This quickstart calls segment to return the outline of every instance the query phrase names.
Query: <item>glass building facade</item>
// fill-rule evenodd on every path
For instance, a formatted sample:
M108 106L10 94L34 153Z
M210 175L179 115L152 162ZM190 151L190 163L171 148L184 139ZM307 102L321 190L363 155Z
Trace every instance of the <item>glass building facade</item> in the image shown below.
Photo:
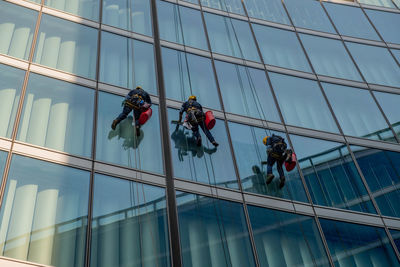
M0 266L115 267L149 267L338 266L400 266L400 0L394 0L121 0L0 0L0 247ZM216 148L206 141L199 147L190 131L174 126L181 104L193 93L205 109L214 111L218 123L211 131L220 145ZM298 165L292 172L285 172L286 185L280 190L278 178L266 186L266 153L262 138L273 133L281 135L297 155ZM131 115L112 131L111 122L121 111L121 103L128 91L139 85L151 93L153 116L141 129L140 137L136 137Z

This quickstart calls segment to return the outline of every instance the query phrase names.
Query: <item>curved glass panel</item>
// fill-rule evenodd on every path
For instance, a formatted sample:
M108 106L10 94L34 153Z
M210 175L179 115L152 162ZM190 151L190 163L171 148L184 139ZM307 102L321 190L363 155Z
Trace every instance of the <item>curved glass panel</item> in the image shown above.
M85 259L86 237L89 191L90 172L20 156L15 155L12 159L7 181L6 188L0 215L1 220L0 233L0 254L6 257L48 265L60 267L68 267L72 266L83 267Z
M207 107L220 110L221 108L211 61L211 59L193 54L183 52L166 48L162 48L162 59L166 94L167 98L173 99L181 101L186 101L190 95L196 95L199 101L207 101Z
M338 133L338 129L325 100L318 85L315 81L279 74L270 73L270 77L281 111L286 123L297 126Z
M328 99L345 135L350 135L360 137L396 142L390 129L377 105L368 90L361 89L357 88L326 83L321 83L324 89Z
M90 265L94 267L106 267L113 266L117 267L128 266L154 266L165 267L170 266L168 231L165 193L165 189L157 187L115 178L108 176L96 174L94 180L94 192L92 226L91 255Z
M0 64L0 129L0 136L2 137L11 138L15 118L17 111L20 96L25 74L25 71Z
M360 44L356 43L346 42L348 48L360 70L368 83L381 84L383 85L400 87L400 69L389 52L386 48Z
M46 0L44 5L57 9L95 21L98 21L99 17L99 4L100 4L99 0L55 0L57 1L51 0ZM38 0L37 3L42 1Z
M265 64L273 65L286 68L300 70L300 71L311 72L311 69L307 61L306 57L294 32L256 24L252 24Z
M94 97L95 91L84 87L34 74L30 74L29 82L27 88L17 139L21 141L70 153L87 157L91 157L94 102Z
M38 13L36 11L3 1L0 1L0 53L6 54L10 56L26 60L28 60L35 28Z
M291 24L283 7L281 0L244 0L245 5L249 16L255 18L271 21L284 24L291 25Z
M232 142L243 190L250 192L277 197L305 202L308 202L300 176L296 168L288 174L284 168L284 170L286 181L285 186L281 189L279 189L279 175L277 171L277 164L273 164L273 173L276 178L268 185L266 185L266 170L267 166L261 163L267 160L266 147L262 142L263 138L267 135L269 136L273 133L286 138L286 136L282 133L268 130L230 122L229 126Z
M97 36L98 38L98 30L87 26L61 19L43 13L41 20L38 38L35 53L34 62L40 64L53 68L72 73L81 76L92 79L96 79Z
M152 26L150 12L150 0L127 0L123 1L113 0L103 0L103 18L103 23L116 27L139 33L150 36L152 36Z
M206 6L212 8L221 10L233 13L242 14L240 15L245 15L242 4L241 0L201 0L201 2L202 6Z
M336 221L324 219L320 219L321 226L329 248L335 266L399 266L399 263L384 229L376 227L355 224Z
M396 13L387 12L367 9L365 11L385 41L389 43L395 43L400 44L400 36L399 32L400 18L400 14Z
M345 144L298 136L296 135L289 135L296 153L298 162L306 182L312 199L314 204L364 212L376 213L365 187L348 150Z
M149 43L143 42L103 31L102 34L102 39L100 61L100 81L118 86L132 89L139 85L148 92L155 95L157 94L157 88L156 83L153 45Z
M219 144L218 148L211 145L201 129L199 129L202 140L202 146L197 146L195 137L193 136L192 131L181 126L176 130L176 124L171 123L172 120L177 120L179 116L178 110L168 109L169 126L170 128L171 151L175 177L203 183L231 188L238 189L237 181L229 145L224 121L217 119L216 123L211 132L214 137Z
M377 99L378 102L383 110L391 125L396 133L399 138L400 136L400 113L398 112L398 108L400 105L400 95L374 91L373 93Z
M219 61L215 61L216 70L223 99L225 111L229 112L276 122L280 122L280 118L276 109L272 94L270 90L266 76L264 71L258 69L250 68L239 65Z
M238 203L191 194L177 191L177 205L182 256L183 266L208 266L212 267L229 266L256 266L253 255L243 207L240 203Z
M316 223L312 217L303 216L279 211L247 205L252 228L260 266L320 266L329 267L329 262Z
M333 39L304 34L300 34L301 41L302 41L312 64L317 74L325 75L340 78L359 81L362 81L361 77L341 41Z

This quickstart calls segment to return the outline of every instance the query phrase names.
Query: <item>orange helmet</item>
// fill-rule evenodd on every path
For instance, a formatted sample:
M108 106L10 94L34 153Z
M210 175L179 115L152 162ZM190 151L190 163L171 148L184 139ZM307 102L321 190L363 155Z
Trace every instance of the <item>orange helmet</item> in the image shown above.
M267 145L267 140L269 137L270 136L265 136L263 139L263 144L266 145Z
M197 101L197 100L196 96L192 95L190 97L189 95L188 101L191 100Z

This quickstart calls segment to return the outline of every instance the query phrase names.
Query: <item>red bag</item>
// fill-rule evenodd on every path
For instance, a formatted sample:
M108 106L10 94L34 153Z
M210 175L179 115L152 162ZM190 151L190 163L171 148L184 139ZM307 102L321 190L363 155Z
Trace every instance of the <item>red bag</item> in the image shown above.
M212 112L213 111L207 111L205 114L205 125L208 130L211 130L215 125L216 121L214 116Z
M142 112L139 118L139 124L141 125L145 124L152 115L152 110L153 109L149 108L144 112Z
M286 170L289 172L293 170L296 166L296 154L293 152L291 157L291 161L287 162L287 161L284 162Z

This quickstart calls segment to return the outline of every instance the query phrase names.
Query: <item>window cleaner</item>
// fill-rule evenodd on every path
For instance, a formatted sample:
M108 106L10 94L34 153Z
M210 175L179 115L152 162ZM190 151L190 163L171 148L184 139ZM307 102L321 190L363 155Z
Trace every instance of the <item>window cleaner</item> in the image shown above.
M152 114L151 105L151 100L149 94L139 86L129 92L122 103L123 107L123 111L117 118L113 120L111 127L114 131L117 125L128 116L128 115L133 109L134 113L135 123L136 135L140 137L140 127L150 118Z

